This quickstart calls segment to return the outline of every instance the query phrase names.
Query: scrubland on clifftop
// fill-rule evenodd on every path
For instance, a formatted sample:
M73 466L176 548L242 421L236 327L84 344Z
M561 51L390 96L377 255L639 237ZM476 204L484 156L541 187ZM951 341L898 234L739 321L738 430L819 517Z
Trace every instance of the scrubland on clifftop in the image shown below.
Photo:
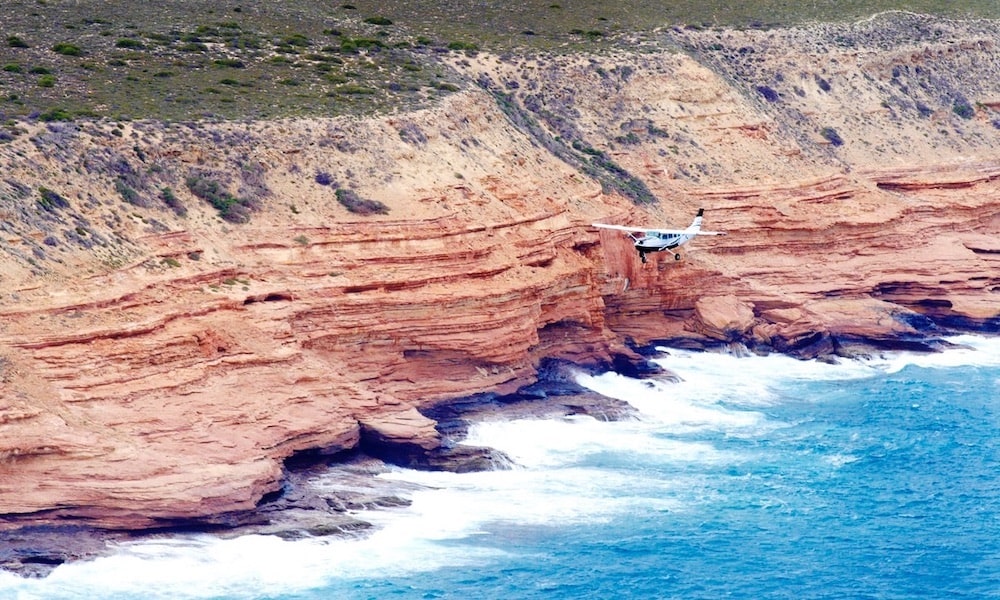
M249 24L200 32L189 23L160 47L150 32L127 36L100 20L81 57L59 54L55 61L92 57L99 43L122 52L149 51L178 76L189 67L203 76L256 82L249 93L210 106L258 107L270 93L261 78L293 76L269 108L232 119L200 103L163 102L160 118L140 118L124 76L117 109L87 77L60 70L93 105L68 95L31 113L60 83L8 99L0 155L0 505L6 528L66 521L125 530L197 523L253 509L282 486L284 460L304 452L335 453L356 448L368 432L429 448L443 442L423 409L474 393L508 394L535 382L546 359L599 368L655 342L826 357L906 347L952 331L996 332L1000 218L1000 23L894 12L855 22L774 28L662 27L631 37L568 32L528 45L473 45L470 39L430 40L417 23L400 33L359 1L351 30L320 36L381 41L313 48L315 32L260 37L257 66L223 52ZM642 266L627 239L589 227L595 221L677 226L687 224L698 208L706 208L706 226L730 235L685 246L683 260L654 256ZM337 87L372 85L373 77L351 80L356 69L417 80L362 94ZM105 76L148 58L121 58L125 65L97 65ZM52 51L25 32L16 32L31 52ZM187 43L198 62L175 64ZM38 3L36 10L68 10L63 3ZM297 105L291 88L305 88Z

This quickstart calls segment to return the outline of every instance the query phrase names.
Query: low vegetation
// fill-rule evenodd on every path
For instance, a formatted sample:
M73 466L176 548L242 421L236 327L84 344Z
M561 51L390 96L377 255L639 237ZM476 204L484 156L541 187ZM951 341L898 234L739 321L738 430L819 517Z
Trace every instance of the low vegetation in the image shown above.
M829 142L832 146L840 146L844 144L843 140L839 134L834 128L830 127L825 127L820 131L820 135Z
M227 187L219 181L202 174L193 174L186 178L185 183L192 194L212 205L218 212L220 217L231 223L244 223L249 222L252 212L258 208L253 199L236 197L228 191Z
M173 0L112 6L90 1L41 4L28 0L14 0L4 7L14 22L4 24L19 33L9 35L0 51L0 90L0 114L27 117L56 110L67 119L96 116L120 120L155 118L163 120L266 118L319 114L328 115L365 113L390 107L419 106L459 87L447 80L456 76L439 61L435 52L447 50L448 39L431 38L428 45L418 43L417 36L383 15L295 0L276 5L221 8L215 2Z
M291 116L352 114L422 105L461 88L463 83L438 58L448 54L474 55L482 49L500 53L519 48L565 51L593 50L655 38L654 29L667 26L697 28L722 26L761 27L818 20L855 19L888 9L918 10L964 16L1000 17L1000 4L983 0L949 2L891 0L791 3L778 0L681 2L626 0L613 5L592 0L569 3L534 0L512 4L500 1L419 3L402 0L320 3L304 0L269 3L220 4L210 0L161 0L157 2L109 3L92 0L10 0L4 4L6 41L0 48L0 113L9 117L57 114L62 118L160 119L169 120L271 118Z
M361 215L384 214L388 214L389 210L387 206L381 202L362 198L353 190L341 188L336 190L335 194L338 202L346 208L349 212Z

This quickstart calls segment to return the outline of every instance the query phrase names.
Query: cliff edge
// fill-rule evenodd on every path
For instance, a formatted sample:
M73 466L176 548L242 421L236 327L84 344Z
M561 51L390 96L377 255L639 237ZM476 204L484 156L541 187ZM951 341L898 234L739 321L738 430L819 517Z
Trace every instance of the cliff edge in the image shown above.
M356 448L367 431L433 448L439 434L419 410L478 392L506 395L534 382L544 358L598 368L653 342L700 347L731 344L810 357L925 345L928 339L954 331L997 332L1000 277L1000 73L999 24L892 15L860 24L770 31L672 30L632 52L509 57L480 52L443 58L467 84L429 109L367 118L320 118L259 122L19 122L17 135L0 145L0 508L4 526L70 523L113 529L158 528L249 510L282 487L283 461L303 451L332 454ZM726 237L696 240L682 249L683 261L654 254L642 265L625 237L589 227L595 221L668 226L686 226L698 208L706 208L706 228L729 231Z

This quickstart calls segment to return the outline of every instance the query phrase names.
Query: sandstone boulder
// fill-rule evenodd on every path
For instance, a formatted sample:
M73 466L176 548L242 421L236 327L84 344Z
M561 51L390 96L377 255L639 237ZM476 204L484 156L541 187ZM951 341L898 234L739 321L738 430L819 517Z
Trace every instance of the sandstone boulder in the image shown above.
M360 421L362 429L362 444L411 445L427 450L437 448L441 442L440 437L435 428L436 422L423 415L415 408L409 408L398 412L387 414L380 414Z
M488 448L458 444L443 441L436 427L437 423L413 408L397 412L361 420L361 450L367 454L393 464L409 468L463 472L479 471L505 468L512 462L504 453Z
M747 332L754 324L755 317L752 304L742 301L732 294L723 296L707 297L698 299L695 304L694 328L699 333L709 338L725 341L734 341Z

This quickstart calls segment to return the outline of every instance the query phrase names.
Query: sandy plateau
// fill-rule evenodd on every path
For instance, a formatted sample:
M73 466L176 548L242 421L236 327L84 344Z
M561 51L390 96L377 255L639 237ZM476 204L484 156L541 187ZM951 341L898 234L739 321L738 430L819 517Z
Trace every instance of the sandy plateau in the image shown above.
M603 55L517 57L482 54L452 59L469 84L431 109L383 116L238 123L22 123L23 133L0 147L0 508L5 527L71 524L130 530L169 526L251 509L283 485L285 460L305 450L331 454L355 448L365 436L432 449L442 442L433 421L419 411L478 392L509 394L535 381L545 358L598 369L651 343L787 352L807 358L919 346L951 331L997 332L1000 310L1000 25L897 16L863 24L784 31L664 31L661 46ZM700 238L682 249L683 260L656 254L643 266L625 237L589 227L593 221L683 227L704 207L706 228L729 232L724 238ZM196 174L256 203L248 223L228 223L184 184ZM387 214L356 215L337 202L335 187L384 204ZM184 210L170 210L159 194L170 187ZM126 183L136 194L128 203L121 192ZM659 201L642 203L643 186ZM42 187L65 202L45 200Z

